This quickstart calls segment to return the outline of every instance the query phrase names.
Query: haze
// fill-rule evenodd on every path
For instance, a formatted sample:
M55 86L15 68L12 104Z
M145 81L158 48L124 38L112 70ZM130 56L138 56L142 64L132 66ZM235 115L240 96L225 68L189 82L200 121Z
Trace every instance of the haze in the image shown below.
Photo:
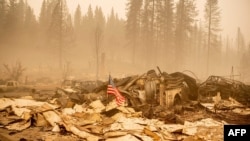
M249 27L250 23L250 19L248 15L249 12L250 14L250 1L248 0L219 0L219 4L221 11L221 18L222 16L221 24L223 28L223 34L225 35L229 35L233 37L236 35L237 30L238 26L242 28L243 32L246 36L248 42L250 39L250 29ZM103 11L107 16L110 12L110 9L113 7L115 11L119 16L120 17L124 19L126 18L126 12L125 8L126 0L105 0L105 2L102 0L67 0L67 2L69 6L70 11L73 15L76 7L79 3L82 8L83 13L87 13L87 9L90 4L94 7L97 6L101 6L103 10ZM28 0L28 2L34 9L35 14L38 16L40 12L41 4L43 0ZM204 17L204 8L205 0L198 0L196 1L199 12L199 15L202 20Z
M221 21L221 25L223 28L223 32L224 36L228 36L227 35L234 37L237 32L237 27L241 27L243 32L246 37L247 41L250 41L250 29L249 27L250 23L250 19L248 15L249 12L250 14L250 1L248 0L219 0L219 4L221 11L221 15L222 19ZM77 6L79 4L82 8L83 13L87 13L87 9L90 4L94 7L97 5L102 7L103 12L107 15L106 16L110 13L112 7L113 7L115 11L121 18L126 19L126 9L125 11L126 6L125 5L127 1L125 0L67 0L68 5L71 13L72 14L74 13ZM43 0L28 0L28 2L34 9L34 13L38 16L40 12L41 4ZM197 3L197 7L199 11L199 15L200 19L203 19L204 15L204 10L205 0L197 0L196 3Z

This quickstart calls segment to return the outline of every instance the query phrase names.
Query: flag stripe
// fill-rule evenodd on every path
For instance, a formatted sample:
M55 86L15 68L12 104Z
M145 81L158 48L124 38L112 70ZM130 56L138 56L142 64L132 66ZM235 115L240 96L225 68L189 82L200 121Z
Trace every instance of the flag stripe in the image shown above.
M125 102L125 98L121 95L119 91L115 86L112 80L111 76L109 76L109 83L107 89L107 94L114 95L116 100L117 105L120 105L124 103Z

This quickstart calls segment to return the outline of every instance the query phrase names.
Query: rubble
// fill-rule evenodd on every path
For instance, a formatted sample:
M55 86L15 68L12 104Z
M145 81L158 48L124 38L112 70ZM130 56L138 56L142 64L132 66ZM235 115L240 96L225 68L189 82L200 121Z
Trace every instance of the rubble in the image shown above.
M198 91L200 98L199 96L199 100L204 102L207 101L212 101L211 97L212 97L218 94L216 93L220 93L221 97L223 100L227 100L230 97L245 105L249 104L250 100L250 86L243 83L239 81L229 79L224 77L218 76L210 76L207 80L200 85Z
M228 98L232 100L220 100L217 104L213 102L214 103L200 103L200 104L206 111L211 113L218 118L222 119L227 122L229 122L233 124L249 124L250 120L249 122L250 116L250 112L249 108L237 102L237 103L235 103L236 101L231 98Z
M111 111L106 111L105 105L99 100L93 101L90 105L86 106L85 104L79 105L75 104L74 108L58 108L58 105L51 104L43 102L29 101L31 103L21 104L22 99L11 99L1 98L1 105L8 105L11 107L18 105L24 109L22 111L31 114L26 118L22 118L23 114L13 111L13 114L18 117L10 123L3 124L2 120L5 118L0 118L1 124L3 127L9 130L15 130L19 131L34 127L40 127L51 126L50 131L55 132L62 132L62 127L64 127L66 131L77 136L77 137L92 141L101 139L110 140L123 140L127 139L132 140L177 140L178 135L185 135L192 136L198 134L198 128L203 127L220 126L222 129L223 123L218 122L211 119L204 119L193 123L186 121L184 125L178 124L166 124L162 121L155 119L150 119L144 118L137 113L133 108L120 106L121 107L116 107L110 110L118 109L118 112L111 117L106 117L105 112ZM8 109L8 106L2 106L1 115ZM93 109L91 113L85 113L85 111L90 111L88 110ZM6 117L7 119L9 115L7 113ZM18 101L16 103L11 101ZM194 132L193 129L197 129ZM120 116L116 115L119 114Z
M230 94L226 99L224 91L215 91L210 95L204 94L205 83L198 85L195 80L191 77L179 72L168 74L159 70L161 74L157 74L154 70L147 71L147 73L114 80L118 89L126 98L126 103L120 107L116 103L115 98L106 94L107 82L100 83L94 88L92 82L87 89L83 90L86 83L74 82L74 85L70 85L66 87L55 88L55 92L46 95L46 98L38 98L39 94L33 92L33 95L17 98L0 98L0 130L13 132L13 136L20 137L15 133L23 134L31 129L38 132L43 132L46 137L41 135L37 136L37 140L55 140L59 139L76 140L82 139L92 141L106 140L109 141L117 140L152 141L168 140L173 141L182 140L186 141L193 140L223 140L223 125L233 123L233 124L240 123L239 119L245 123L249 123L250 115L250 110L245 103L238 100L237 96ZM0 133L0 140L5 134ZM209 88L208 92L215 89ZM212 84L217 86L217 82ZM28 139L28 136L23 136Z

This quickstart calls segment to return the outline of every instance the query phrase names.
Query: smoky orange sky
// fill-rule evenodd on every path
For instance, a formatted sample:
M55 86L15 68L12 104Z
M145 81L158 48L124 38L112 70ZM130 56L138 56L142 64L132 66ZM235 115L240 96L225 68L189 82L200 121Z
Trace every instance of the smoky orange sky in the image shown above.
M250 11L250 0L219 0L219 5L221 12L221 25L222 33L223 37L227 37L227 35L228 35L230 39L235 39L237 34L237 28L240 27L242 32L245 37L246 45L250 44L250 15L249 17ZM82 9L82 13L85 14L89 5L91 4L92 8L94 9L97 5L101 7L106 16L110 13L112 7L113 7L115 11L119 16L121 18L126 19L126 6L127 0L67 0L67 3L69 7L69 11L73 14L75 9L79 3ZM197 8L199 12L199 17L198 15L197 20L204 20L204 10L203 10L205 3L206 0L198 0L196 1L197 5ZM42 0L28 0L28 2L33 8L36 15L39 16Z

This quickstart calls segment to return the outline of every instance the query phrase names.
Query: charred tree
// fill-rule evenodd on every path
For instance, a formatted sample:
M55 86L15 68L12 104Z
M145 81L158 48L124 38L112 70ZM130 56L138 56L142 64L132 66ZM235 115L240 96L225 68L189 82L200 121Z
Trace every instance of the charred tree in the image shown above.
M8 64L3 64L5 74L9 77L7 78L13 80L18 81L23 74L26 69L26 67L25 69L20 61L18 61L13 65L12 66Z

